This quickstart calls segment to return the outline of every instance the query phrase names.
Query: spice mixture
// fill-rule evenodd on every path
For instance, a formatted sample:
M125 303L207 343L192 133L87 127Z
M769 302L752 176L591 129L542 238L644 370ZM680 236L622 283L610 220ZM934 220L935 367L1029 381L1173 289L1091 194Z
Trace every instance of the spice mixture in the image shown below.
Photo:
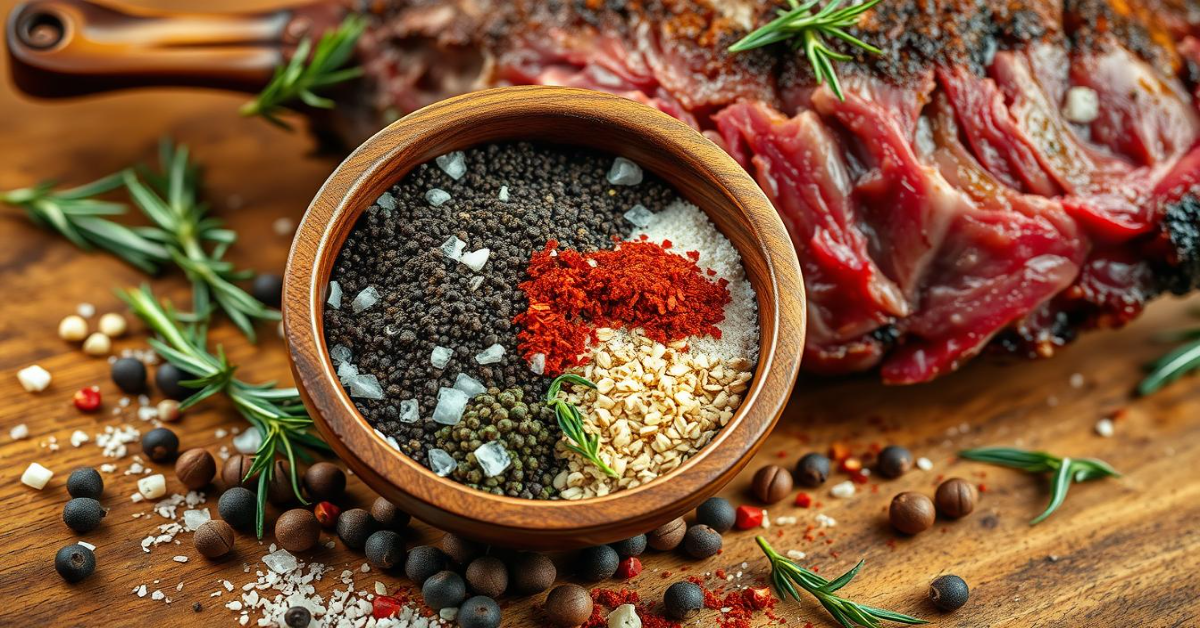
M757 359L757 304L737 252L699 209L680 200L667 185L632 162L579 149L518 143L491 145L445 155L418 167L366 210L344 245L333 271L325 314L327 340L339 377L359 409L386 441L437 473L482 490L526 498L584 498L638 486L673 469L706 444L733 417ZM553 378L564 373L577 377L556 388L546 399ZM581 423L576 433L559 426L564 417Z

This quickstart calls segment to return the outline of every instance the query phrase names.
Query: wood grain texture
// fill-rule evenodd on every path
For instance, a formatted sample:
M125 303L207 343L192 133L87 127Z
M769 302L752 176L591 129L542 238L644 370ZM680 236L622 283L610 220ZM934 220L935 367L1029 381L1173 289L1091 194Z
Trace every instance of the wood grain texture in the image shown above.
M769 529L775 547L802 550L823 573L840 572L864 557L868 565L844 593L862 602L921 615L940 627L1187 627L1200 625L1200 420L1200 395L1194 379L1181 381L1149 399L1131 400L1127 394L1140 375L1138 365L1162 349L1150 341L1155 333L1190 323L1186 302L1167 301L1125 331L1093 333L1049 361L1001 363L986 359L932 385L885 389L867 377L831 381L805 377L761 453L722 493L739 504L758 465L793 462L802 453L841 439L862 450L871 442L904 444L933 461L935 470L877 484L845 502L820 494L821 510L771 507L771 516L795 515L800 523ZM75 450L66 441L76 428L94 434L105 426L137 421L131 414L109 415L118 396L103 360L86 357L53 335L58 319L86 300L103 312L120 308L110 288L138 284L142 276L111 258L85 255L0 208L0 475L0 626L233 626L236 615L220 606L232 596L208 597L225 578L238 586L253 579L242 564L260 567L265 548L240 535L236 555L216 563L198 557L185 534L181 544L143 553L137 543L161 522L131 516L148 508L128 502L136 483L131 476L109 475L104 503L111 510L102 527L84 538L97 545L98 571L88 582L68 587L52 571L53 552L78 538L60 522L65 477L74 466L105 463L93 442ZM200 91L158 90L49 104L21 100L5 84L0 90L0 190L26 185L47 177L78 184L153 155L155 140L165 133L189 144L208 170L206 199L247 240L234 247L231 257L244 267L281 271L291 239L274 235L271 225L278 217L298 218L338 159L311 156L311 141L235 116L240 97ZM1076 486L1062 509L1038 528L1026 525L1048 499L1042 480L951 458L960 447L1018 443L1066 454L1103 457L1126 474L1122 479ZM977 512L915 538L899 538L888 530L883 513L892 494L905 490L932 491L936 477L958 475L987 485ZM749 533L730 533L722 555L700 563L662 552L645 555L646 572L633 583L644 599L657 600L674 575L743 571L742 582L760 581L766 570ZM268 333L256 348L224 324L213 332L248 379L288 378L286 349ZM243 425L228 406L214 401L175 424L185 446L217 447L230 443L213 432ZM973 588L970 605L954 615L938 615L923 600L931 579L951 571L965 578ZM328 593L342 568L357 569L363 558L340 545L308 555L337 569L317 588ZM781 604L777 612L791 626L834 626L820 608L808 602ZM39 395L25 394L14 377L16 370L37 361L55 374L51 388ZM535 598L505 600L505 626L543 626ZM99 383L108 403L102 414L82 416L69 403L76 388ZM35 460L57 471L47 490L37 492L18 484L21 471ZM1096 419L1126 407L1112 440L1093 434ZM819 511L836 518L838 525L809 542L803 533ZM357 588L370 590L375 579L395 588L408 584L401 576L356 573ZM182 300L188 294L178 275L155 280L156 290ZM138 584L161 589L174 600L171 605L130 594ZM367 505L375 494L353 477L348 505ZM441 533L421 523L409 535L412 544L434 542ZM31 439L12 442L7 431L21 422L31 427ZM136 328L118 347L142 346L142 332ZM52 454L38 445L53 434L63 447ZM697 626L715 626L715 612L700 615ZM1068 384L1075 372L1084 376L1082 389ZM152 464L178 489L168 467ZM187 564L171 562L174 555L190 556ZM755 626L778 625L761 616Z
M528 549L571 549L622 540L656 527L693 509L721 487L749 462L773 426L788 397L799 368L804 332L803 288L799 267L781 220L750 176L720 149L686 125L654 109L617 97L583 90L546 87L514 87L473 93L444 101L397 121L359 147L336 169L315 198L298 229L285 277L284 321L296 379L319 428L343 460L372 487L423 520L447 530L484 541ZM642 486L584 502L527 500L484 493L440 477L386 443L360 414L338 380L325 343L324 312L331 272L342 246L363 211L414 167L448 152L491 142L517 139L582 145L629 158L655 173L704 210L741 253L746 272L757 293L761 335L759 364L744 401L731 421L706 447L668 476Z

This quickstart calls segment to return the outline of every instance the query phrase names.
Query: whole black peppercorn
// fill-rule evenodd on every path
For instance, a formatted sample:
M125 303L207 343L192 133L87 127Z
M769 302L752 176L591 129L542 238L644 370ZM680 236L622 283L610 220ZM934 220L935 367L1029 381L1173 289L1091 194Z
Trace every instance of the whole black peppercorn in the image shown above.
M87 533L97 528L106 514L105 510L96 499L85 497L77 497L68 501L64 507L62 515L63 520L69 528L78 533Z
M701 504L696 511L696 518L697 522L708 526L719 533L724 533L732 529L736 519L736 510L728 500L720 497L712 497Z
M460 565L464 565L468 564L475 558L483 553L484 547L478 543L457 535L450 533L446 533L443 537L441 543L441 547L443 551L451 560Z
M584 549L579 554L576 561L576 574L580 579L591 582L597 582L612 577L620 563L620 556L611 546L603 545Z
M458 607L466 598L466 586L461 576L451 571L445 570L435 574L427 579L422 586L421 591L426 605L435 610L452 607Z
M813 488L821 486L826 480L830 472L830 459L820 453L808 453L801 458L797 464L796 471L796 481L803 486Z
M396 507L393 503L382 497L378 497L373 503L371 509L371 515L381 529L400 530L406 527L411 522L411 515Z
M499 605L490 597L479 595L466 600L459 608L456 620L460 628L497 628L501 625L502 614Z
M235 487L223 492L218 501L218 512L221 518L234 528L240 530L248 530L256 524L257 502L254 493L244 487Z
M181 401L195 393L198 389L184 386L179 382L196 378L195 376L180 369L172 364L165 362L157 367L155 375L155 384L163 395L171 399Z
M158 427L147 432L140 441L144 453L152 460L156 462L163 462L171 459L177 454L180 442L177 435L169 429L164 427Z
M86 497L94 499L99 499L103 491L103 479L95 469L90 467L82 467L73 470L66 482L67 491L73 498Z
M440 549L432 546L416 546L409 551L405 564L405 574L415 585L420 586L430 577L436 573L445 570L449 563L448 559Z
M288 628L306 628L311 622L312 617L310 612L306 607L300 606L295 606L290 608L285 612L284 619L285 623Z
M405 547L403 539L398 533L390 530L380 530L373 533L368 537L364 547L367 560L374 567L385 570L392 569L405 563Z
M348 548L358 550L363 549L367 540L375 530L374 520L370 516L368 512L359 508L347 510L340 515L337 524L337 533L339 537Z
M202 604L199 602L195 602L191 607L193 611L197 613L202 612L203 608Z
M274 308L280 308L282 297L282 279L279 275L266 273L257 275L252 282L251 293L255 299L268 306Z
M969 587L962 578L955 575L944 575L934 580L930 586L929 597L932 603L940 610L949 612L959 609L969 600Z
M877 463L877 470L883 477L893 479L901 476L912 468L913 460L911 452L906 448L894 445L889 445L879 452Z
M96 564L94 554L90 549L78 544L73 544L61 548L55 555L55 569L64 580L70 583L78 582L88 577L94 572Z
M664 593L664 605L666 613L670 618L679 621L685 620L688 616L702 608L704 600L703 590L697 585L691 582L679 582L671 585Z
M140 394L146 389L147 373L144 363L139 360L129 357L116 359L111 366L110 373L112 379L119 389L128 394Z
M544 554L533 552L521 552L511 559L510 571L512 582L512 587L516 592L527 595L544 591L551 587L557 578L557 570L553 562Z
M723 543L721 535L707 525L698 524L689 527L684 538L683 544L685 552L694 559L701 559L711 557L720 551Z
M481 556L470 563L465 572L465 579L471 590L477 594L493 598L499 597L507 590L509 578L507 568L501 560L493 556Z
M342 495L345 489L347 480L345 473L338 465L328 462L318 462L307 469L303 476L303 484L311 497L318 501L337 501Z
M647 538L645 534L641 534L609 545L622 557L636 557L642 555L646 549L647 545Z

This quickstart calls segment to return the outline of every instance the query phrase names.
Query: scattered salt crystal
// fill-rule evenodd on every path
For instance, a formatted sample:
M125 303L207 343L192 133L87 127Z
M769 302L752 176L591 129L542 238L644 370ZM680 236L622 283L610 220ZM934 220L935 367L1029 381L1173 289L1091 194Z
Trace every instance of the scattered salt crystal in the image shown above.
M454 607L446 607L437 612L440 619L450 622L454 622L460 609Z
M441 477L445 477L452 473L457 466L456 462L451 455L443 450L435 448L430 448L428 452L429 461L431 469L435 474Z
M100 465L99 470L105 473L114 473L117 469L117 465L110 463L105 463Z
M1099 118L1099 100L1097 92L1092 88L1084 86L1073 86L1066 91L1062 112L1064 117L1071 122L1079 124L1089 124Z
M194 531L207 521L211 520L211 515L208 508L202 509L189 509L184 511L183 516L184 526L187 531Z
M437 207L442 205L451 199L451 195L447 192L438 188L433 188L427 192L425 198L433 206Z
M498 441L492 441L481 446L473 452L480 466L487 477L494 477L500 474L512 464L508 453Z
M482 284L484 280L484 276L475 276L470 279L468 283L468 288L473 292L477 290Z
M454 180L459 180L466 172L465 154L461 151L454 151L447 154L437 157L435 161L439 168Z
M419 420L418 411L419 413L419 405L416 399L407 399L401 401L399 407L399 421L413 424Z
M833 486L830 491L831 495L838 498L848 498L854 495L856 491L856 487L852 481L847 480Z
M90 438L88 434L80 430L75 430L70 437L70 442L73 447L80 447L83 443L89 442Z
M285 217L281 217L272 222L272 228L275 234L279 236L286 236L292 233L295 228L295 223L289 218Z
M609 613L606 619L606 625L610 628L642 628L643 623L636 611L636 607L632 604L622 604Z
M375 376L370 374L362 374L354 378L350 383L350 396L375 400L382 399L384 396L382 387Z
M139 493L146 499L156 499L165 495L166 491L165 477L161 474L149 475L138 480L137 485Z
M294 570L297 566L297 560L291 553L284 549L279 549L263 557L262 561L268 568L277 573L281 574L285 574Z
M928 471L933 468L933 464L928 458L924 457L919 457L916 462L916 466L920 469L924 471Z
M353 312L357 313L369 308L379 301L380 297L379 293L374 286L368 286L357 295L352 302L351 306Z
M607 180L610 184L617 185L636 185L641 183L643 179L643 171L637 164L623 157L617 157L607 175Z
M336 309L340 309L341 304L342 292L340 285L337 281L330 281L329 286L329 293L327 301L328 305Z
M655 214L649 210L644 206L640 204L636 204L622 215L630 223L639 228L644 228L649 226L655 218Z
M9 434L11 439L16 440L26 439L29 435L29 430L26 424L21 423L11 429Z
M1072 388L1079 389L1084 387L1085 381L1084 376L1080 373L1073 373L1069 379L1069 383Z
M435 422L447 425L455 425L460 421L469 399L466 393L456 388L441 387L439 391L436 406L432 417Z
M453 351L448 348L436 345L432 351L430 360L433 367L439 369L444 369L447 365L453 355Z
M165 594L160 590L155 590L151 595L151 599L157 601L165 599Z
M387 595L388 590L385 584L379 581L375 581L374 585L375 593L378 595Z
M240 453L249 455L256 453L262 443L262 434L256 426L251 426L244 432L232 439L232 443L235 449Z
M1112 420L1108 418L1102 418L1096 423L1095 428L1096 433L1102 437L1107 438L1111 438L1115 433L1114 424Z
M498 194L498 199L502 202L508 202L510 197L509 192L508 186L504 185L506 186L502 186Z
M174 562L184 563L188 562L188 557L184 555L178 555L173 557Z
M51 382L51 374L39 365L33 365L18 371L17 378L24 389L28 392L40 392L46 389Z
M353 379L358 376L358 370L357 366L347 360L338 366L337 374L342 384L348 386Z
M787 557L793 560L805 560L806 556L805 552L793 549L787 551Z
M545 365L546 357L544 353L535 353L530 359L529 363L531 372L538 375L543 375L545 370Z
M43 489L53 475L53 472L47 468L37 463L31 463L23 473L21 479L22 483L38 490Z
M389 211L395 209L397 205L395 197L389 192L384 192L377 201L377 204L383 209Z
M331 349L330 354L331 359L334 365L338 365L350 361L352 358L352 351L344 345L338 344Z
M479 272L486 264L490 255L490 249L485 247L469 253L462 255L460 261L474 271Z
M816 517L817 524L821 528L831 528L837 526L837 521L833 518L823 513L818 513Z
M445 257L457 261L461 259L467 244L455 236L451 236L440 246L440 250Z
M96 310L93 304L83 302L85 303L80 303L77 307L77 314L85 318L89 318L95 315Z
M490 346L475 356L476 362L482 365L493 364L501 361L505 353L504 347L498 343Z
M87 548L87 549L91 550L95 550L96 546L90 543L83 541L78 541L77 544Z
M464 373L459 373L456 378L453 387L466 393L469 397L473 397L477 395L481 394L487 390L486 386L474 378Z

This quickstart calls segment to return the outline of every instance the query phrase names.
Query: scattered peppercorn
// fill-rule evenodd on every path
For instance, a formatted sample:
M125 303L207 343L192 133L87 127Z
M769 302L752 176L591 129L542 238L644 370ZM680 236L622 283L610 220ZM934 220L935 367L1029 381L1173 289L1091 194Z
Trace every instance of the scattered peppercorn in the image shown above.
M426 545L414 547L409 552L405 564L405 574L416 586L421 586L429 577L445 569L449 565L448 557L438 548Z
M216 475L216 462L212 455L207 451L201 448L193 448L182 453L176 461L175 471L178 478L188 489L197 490L209 484Z
M159 427L151 430L144 435L141 441L143 452L152 460L156 462L164 462L174 457L178 451L180 442L177 435L169 429L164 427Z
M311 549L319 539L320 531L320 526L314 514L306 509L296 508L283 512L277 520L274 528L276 539L283 548L291 552L302 552Z
M73 403L78 410L87 413L94 412L100 408L102 404L101 392L98 386L88 386L76 392L73 397Z
M754 506L747 505L737 506L735 517L735 527L739 530L748 530L757 528L761 526L764 518L764 514L762 509Z
M962 478L951 478L939 485L935 493L935 503L938 511L943 515L949 518L955 519L963 517L971 513L974 509L978 496L978 492L975 486Z
M877 469L882 476L892 479L897 478L911 470L913 463L913 457L909 450L900 446L890 445L881 450L878 456Z
M155 375L155 384L163 395L174 400L183 401L195 393L197 389L184 386L181 382L187 380L196 379L193 375L183 371L169 362L164 362L157 367Z
M891 503L889 510L889 519L893 527L906 534L917 534L929 529L934 524L935 518L934 506L931 500L923 494L914 492L904 492L895 496Z
M197 613L202 612L203 608L202 604L200 602L196 602L192 605L191 609L192 607L193 612Z
M69 528L78 533L87 533L97 528L107 513L103 507L96 499L87 497L77 497L71 499L65 504L62 515L63 520Z
M736 521L736 510L729 501L720 497L712 497L703 502L696 510L696 522L706 525L720 533L725 533L733 527Z
M499 628L502 617L501 609L494 599L488 596L478 595L467 600L458 608L457 621L460 628Z
M402 537L394 531L388 530L377 530L367 538L364 548L367 560L372 566L384 570L389 570L405 563L405 545Z
M609 545L622 557L635 557L643 554L647 546L647 538L645 534L641 534Z
M233 528L224 520L209 520L200 525L196 530L193 536L194 546L199 553L207 558L214 559L224 556L233 549L235 542L235 536Z
M441 540L441 549L451 560L460 565L467 565L475 558L483 553L484 547L475 542L452 533L446 533Z
M596 582L610 578L616 571L620 562L620 557L612 547L605 545L586 548L579 553L576 562L576 575L583 580L591 582Z
M345 510L339 517L337 524L337 534L346 546L351 549L360 550L364 548L366 541L375 530L375 524L368 511L358 508Z
M94 553L88 548L78 544L72 544L61 548L55 555L55 569L64 580L70 583L76 583L88 577L94 572L96 564Z
M717 554L722 549L722 536L707 525L697 524L688 528L683 543L685 552L694 559L704 559Z
M251 289L251 293L254 298L269 307L278 308L281 306L283 284L281 276L274 274L267 273L256 275L252 283Z
M481 556L472 561L468 566L465 572L465 579L471 590L477 594L493 598L503 595L508 587L508 571L503 561L493 556Z
M290 608L285 612L284 621L288 628L306 628L311 622L312 617L310 612L306 607L300 606L295 606Z
M72 471L67 480L66 487L69 494L73 497L99 499L103 492L104 485L102 477L93 467L81 467Z
M767 504L774 504L784 499L791 491L793 487L793 479L791 473L777 465L767 465L757 471L752 482L752 490L756 498Z
M690 615L702 608L704 601L704 592L699 585L686 581L672 584L664 593L664 605L666 613L669 617L678 621L683 621Z
M110 375L113 381L121 391L130 394L140 394L146 389L147 373L144 363L137 359L130 357L123 357L114 361L110 369Z
M221 518L234 528L240 530L248 530L256 524L257 502L254 493L244 487L234 487L225 491L218 500L218 512Z
M320 502L314 506L314 515L322 527L326 529L332 529L336 526L341 510L338 506L330 502Z
M303 476L303 483L310 496L317 500L328 501L337 501L344 492L347 480L345 472L338 465L328 462L318 462L307 469Z
M256 487L257 473L247 479L246 474L252 467L254 458L248 455L234 455L227 459L222 468L221 475L222 483L228 488L239 486L246 488Z
M628 557L621 561L615 574L618 579L627 580L634 578L642 572L643 568L639 559L635 557Z
M435 610L460 606L466 598L466 584L460 575L452 571L445 570L435 574L427 579L421 587L422 596L427 606Z
M296 502L296 493L292 481L290 464L286 460L276 459L272 473L267 485L268 501L277 506L287 506Z
M796 478L801 485L811 488L820 487L826 480L830 472L831 462L829 458L819 453L812 452L805 455L799 460L796 470Z
M592 599L586 590L575 584L563 584L553 589L547 596L544 607L547 618L552 625L561 628L573 628L588 620L591 615L594 604Z
M379 497L373 502L370 513L372 517L381 529L400 530L404 529L411 522L411 515L401 510L394 504L385 498Z
M686 522L681 518L677 518L664 524L647 535L647 542L650 547L656 550L663 551L670 551L677 547L683 541L687 528Z
M515 591L527 595L541 592L550 589L557 577L557 569L552 561L544 554L533 552L522 552L512 558L510 572L512 576L512 584Z
M969 597L969 589L967 584L961 577L954 575L944 575L934 580L930 586L929 595L930 600L940 611L954 611L965 605Z

